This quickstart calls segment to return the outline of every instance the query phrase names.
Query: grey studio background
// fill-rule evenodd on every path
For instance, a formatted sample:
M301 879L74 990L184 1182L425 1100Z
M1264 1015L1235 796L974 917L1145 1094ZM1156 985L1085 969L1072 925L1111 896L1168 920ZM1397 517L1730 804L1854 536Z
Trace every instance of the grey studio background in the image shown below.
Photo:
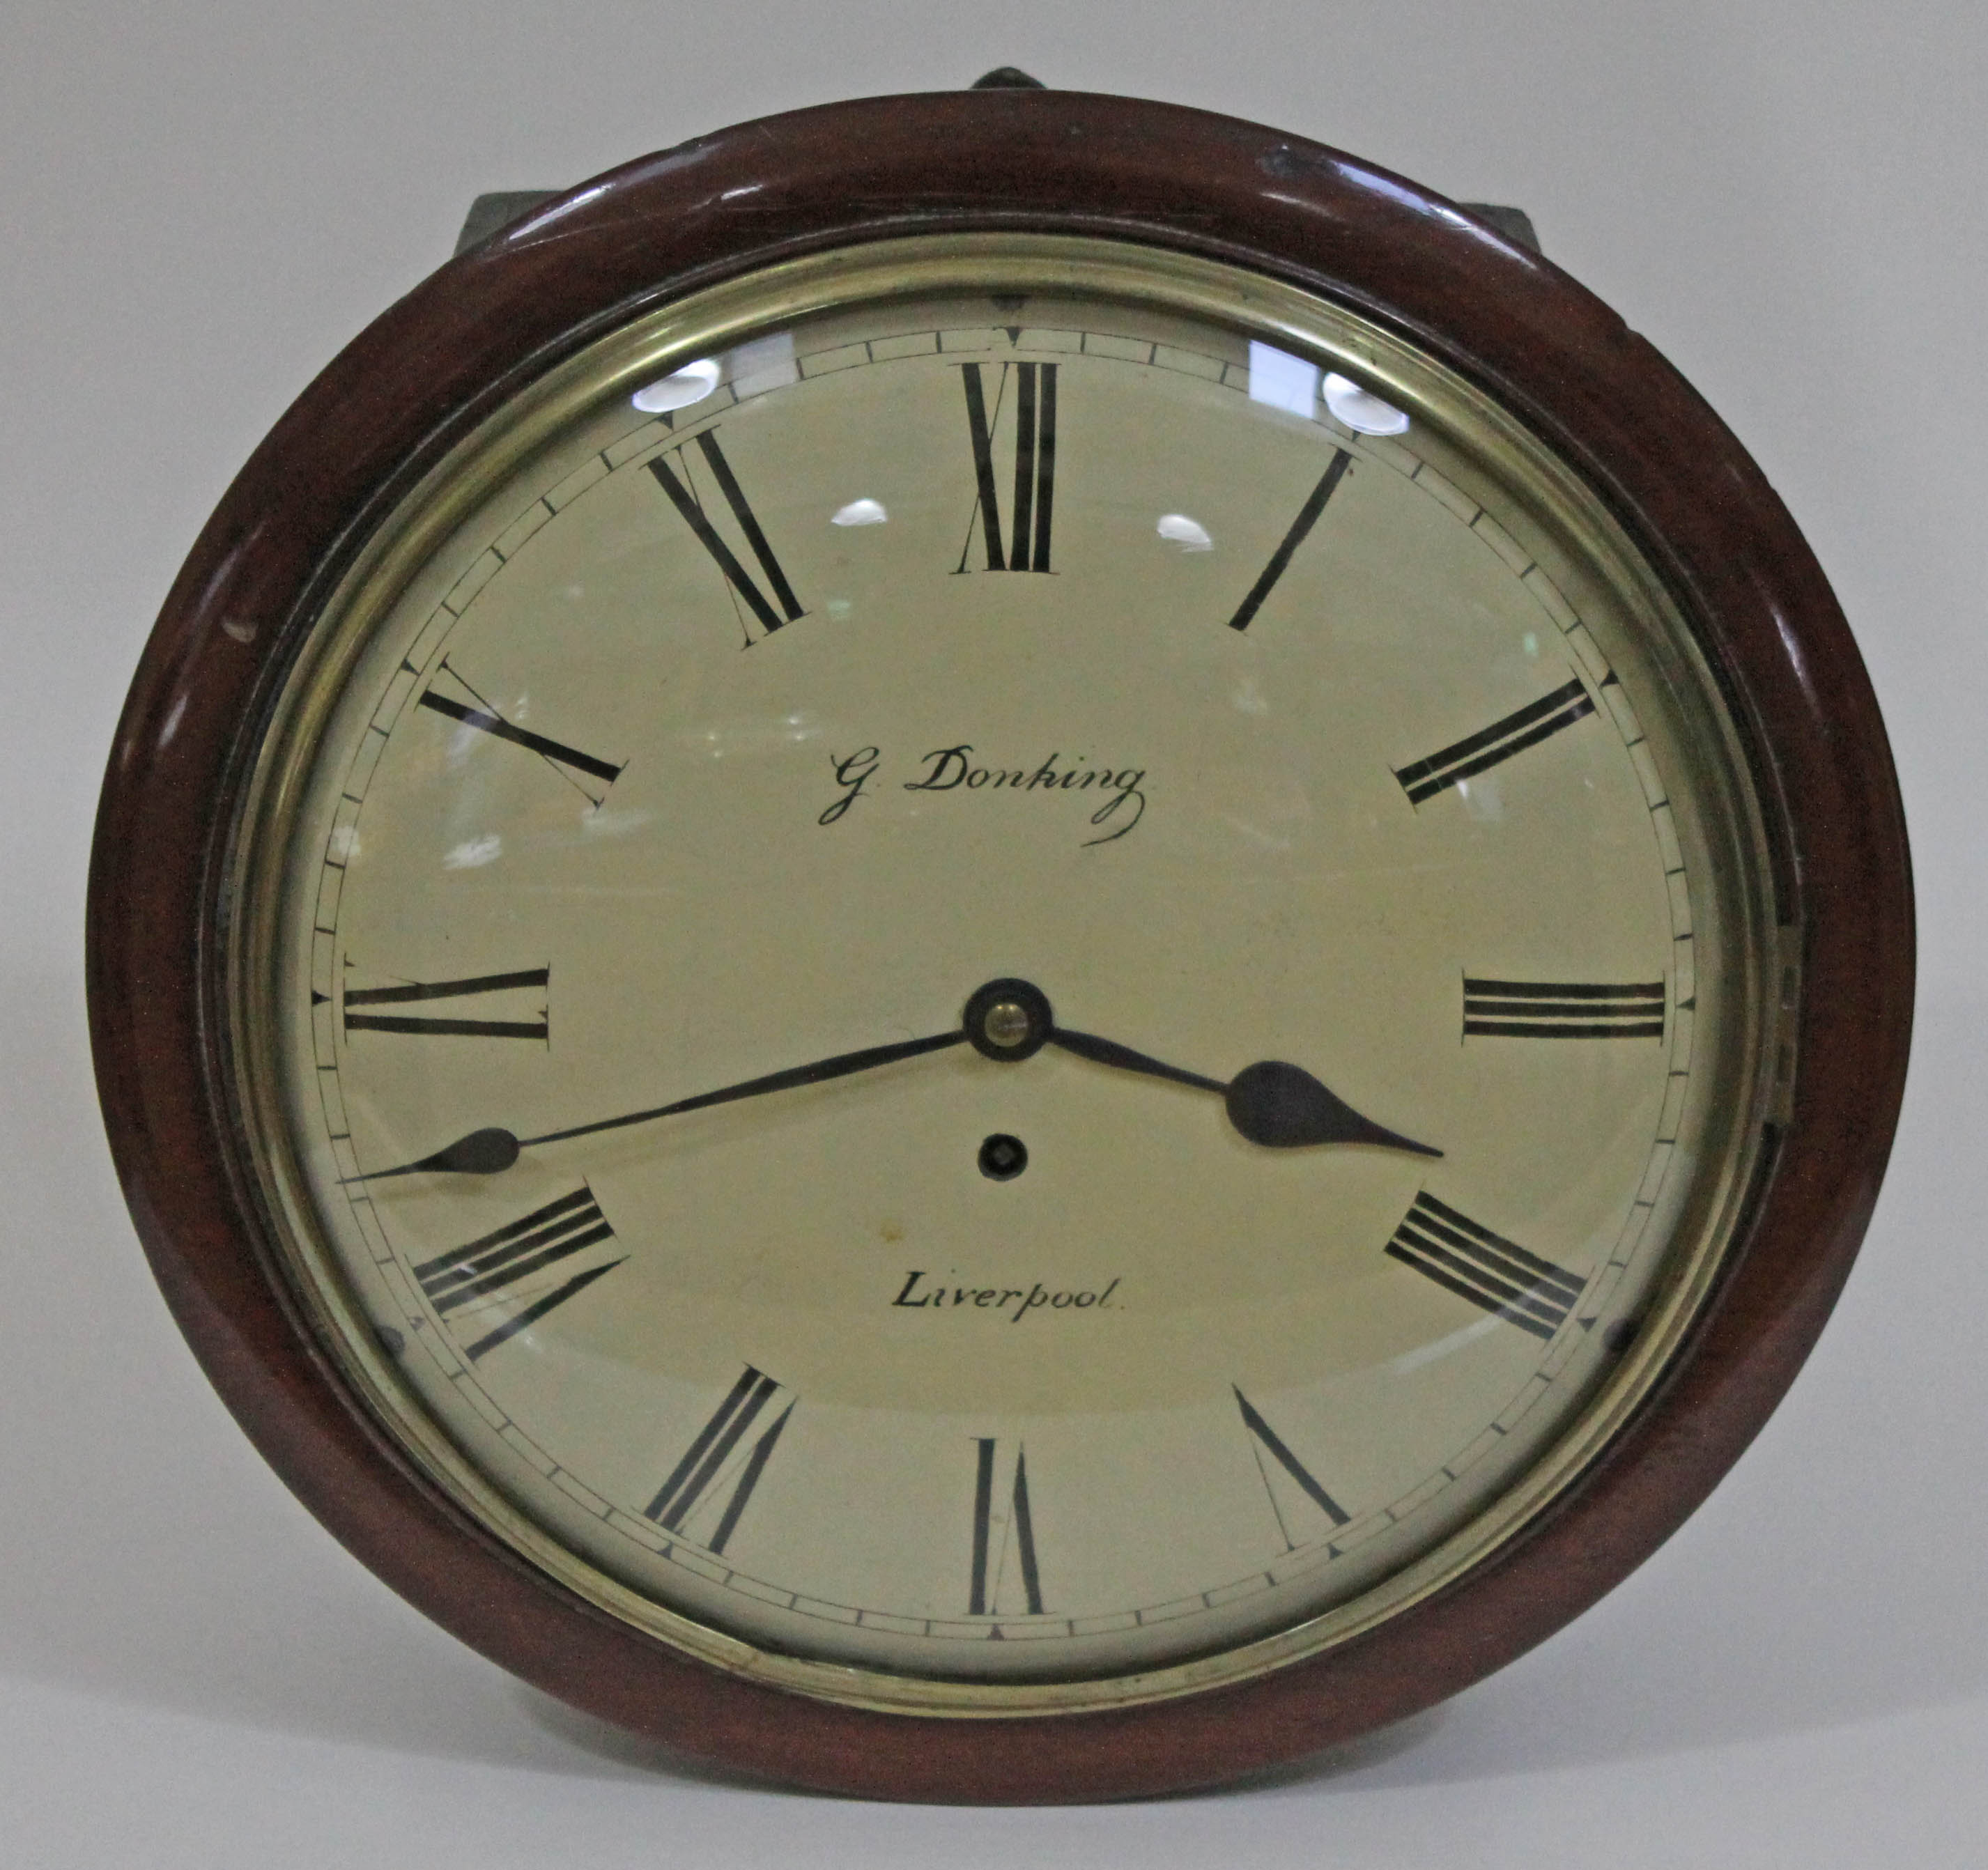
M1984 451L1988 15L1963 4L1411 0L1097 1L775 0L591 5L12 0L0 14L0 1863L25 1867L637 1865L1977 1865L1988 1860L1988 1044L1983 1039ZM954 86L1006 62L1063 86L1143 94L1245 115L1344 147L1457 196L1525 206L1553 256L1616 306L1698 384L1759 458L1817 550L1856 628L1893 732L1918 863L1923 969L1914 1074L1884 1201L1838 1314L1787 1404L1709 1504L1625 1587L1557 1639L1439 1712L1249 1792L1111 1808L977 1813L886 1807L739 1787L667 1762L532 1695L414 1616L341 1552L262 1466L206 1387L151 1287L109 1169L87 1067L79 969L83 877L97 782L130 668L174 570L229 477L333 351L445 255L477 192L560 184L726 122L846 95Z

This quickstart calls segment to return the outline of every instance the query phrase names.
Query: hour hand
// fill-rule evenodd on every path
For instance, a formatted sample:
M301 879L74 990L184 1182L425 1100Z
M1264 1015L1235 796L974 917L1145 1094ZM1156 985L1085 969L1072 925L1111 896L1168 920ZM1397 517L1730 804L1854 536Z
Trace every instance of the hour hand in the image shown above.
M1247 1140L1266 1148L1294 1148L1327 1144L1364 1144L1438 1158L1442 1151L1389 1130L1359 1114L1303 1067L1281 1060L1264 1060L1249 1065L1226 1082L1164 1063L1120 1043L1057 1025L1045 995L1026 981L1002 980L989 983L975 996L967 1008L967 1036L985 1056L1013 1060L1050 1043L1095 1063L1221 1094L1231 1125Z
M1227 1084L1165 1064L1117 1043L1058 1027L1050 1035L1050 1043L1096 1062L1188 1084L1220 1094L1231 1124L1246 1139L1263 1147L1293 1148L1327 1144L1366 1144L1437 1158L1442 1151L1392 1131L1359 1114L1310 1074L1293 1063L1266 1060L1247 1066Z
M1266 1060L1246 1067L1229 1083L1224 1094L1226 1109L1233 1127L1248 1140L1267 1147L1290 1148L1326 1143L1364 1143L1436 1158L1443 1152L1388 1130L1358 1114L1311 1074L1293 1063Z

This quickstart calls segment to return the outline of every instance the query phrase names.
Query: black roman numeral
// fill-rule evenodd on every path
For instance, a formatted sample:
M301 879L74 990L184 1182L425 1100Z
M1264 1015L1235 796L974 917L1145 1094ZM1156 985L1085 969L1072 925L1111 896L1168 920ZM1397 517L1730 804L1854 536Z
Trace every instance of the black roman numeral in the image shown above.
M476 1019L354 1012L355 1008L414 1003L548 987L549 968L538 969L434 983L413 982L381 988L347 989L343 996L344 1026L347 1033L361 1030L405 1034L509 1038L549 1041L549 1013L543 1004L536 1019Z
M1305 1496L1324 1513L1332 1527L1345 1526L1350 1517L1293 1452L1237 1386L1232 1386L1244 1425L1253 1439L1253 1449L1266 1492L1288 1549L1297 1549L1269 1470L1263 1464L1266 1452Z
M1336 449L1329 464L1266 566L1229 621L1229 627L1238 631L1245 631L1287 568L1297 551L1313 529L1351 465L1352 458L1345 449Z
M1550 1339L1564 1321L1584 1289L1581 1278L1530 1253L1424 1192L1418 1195L1384 1250L1442 1287L1543 1339Z
M770 634L806 614L722 450L715 431L707 430L692 438L772 592L763 591L711 522L691 484L684 446L657 456L646 463L650 472L724 576L732 590L751 612L764 633ZM682 478L671 465L667 455L676 453Z
M976 481L975 504L988 570L1050 572L1057 433L1057 365L1023 362L1012 366L1016 374L1015 455L1011 535L1005 554L996 486L992 441L1010 366L1003 363L992 414L987 407L981 364L961 365ZM972 521L956 573L965 572L972 543Z
M1466 977L1464 980L1464 1035L1577 1039L1661 1037L1665 1031L1665 991L1664 981L1622 985L1511 981Z
M738 1446L783 1388L777 1381L748 1364L725 1398L701 1429L645 1510L646 1516L669 1532L680 1531L702 1506L715 1506L722 1496L725 1501L712 1536L703 1543L714 1554L722 1554L740 1520L796 1405L792 1398L741 1457Z
M1412 803L1416 805L1515 756L1594 712L1594 704L1577 677L1558 689L1438 752L1396 771L1395 776Z
M599 806L624 766L603 760L563 743L514 725L469 685L445 658L441 668L472 698L468 703L441 693L433 684L418 697L418 705L464 725L537 754L592 803ZM598 782L597 789L583 783L584 778Z
M619 1260L589 1267L547 1290L539 1290L539 1274L586 1249L614 1238L614 1233L588 1189L583 1186L506 1226L413 1268L414 1276L438 1313L445 1315L467 1307L505 1306L527 1300L467 1347L465 1354L473 1361L525 1330L618 1265Z
M1027 1613L1042 1614L1044 1608L1028 1491L1025 1449L1017 1443L1013 1457L1012 1486L1007 1489L1005 1510L997 1503L996 1469L1002 1464L995 1438L975 1439L976 1459L969 1608L969 1616L997 1615L1000 1587L1011 1548L1017 1557Z

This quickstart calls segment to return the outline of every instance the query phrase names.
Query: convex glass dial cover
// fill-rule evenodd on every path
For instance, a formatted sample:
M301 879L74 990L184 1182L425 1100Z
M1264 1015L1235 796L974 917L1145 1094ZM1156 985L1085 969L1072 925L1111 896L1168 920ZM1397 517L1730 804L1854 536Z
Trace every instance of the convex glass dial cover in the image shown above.
M1767 888L1757 816L1717 693L1661 586L1591 493L1486 397L1376 325L1214 265L1093 242L995 236L894 243L737 280L610 334L517 398L404 500L342 583L289 678L238 840L234 1041L248 1119L297 1280L351 1371L441 1483L520 1551L590 1598L722 1661L746 1645L802 1686L887 1706L1023 1708L1151 1698L1328 1643L1472 1562L1548 1501L1638 1393L1719 1262L1766 1097Z

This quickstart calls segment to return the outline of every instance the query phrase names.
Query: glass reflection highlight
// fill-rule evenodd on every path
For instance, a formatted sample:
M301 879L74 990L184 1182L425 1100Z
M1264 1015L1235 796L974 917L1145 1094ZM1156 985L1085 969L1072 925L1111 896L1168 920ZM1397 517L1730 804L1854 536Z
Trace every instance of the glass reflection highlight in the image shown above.
M794 339L792 332L779 332L741 346L729 354L733 396L740 400L798 382L801 376L795 354Z
M1337 373L1327 373L1324 380L1324 397L1328 409L1337 419L1356 432L1378 436L1398 435L1408 431L1411 421L1407 414Z
M1249 392L1251 401L1310 419L1315 413L1320 380L1319 367L1260 341L1252 340L1249 346Z
M636 391L631 400L635 408L649 414L665 413L692 405L708 397L718 387L722 370L715 359L697 359L675 372Z
M1178 546L1186 552L1202 552L1212 550L1212 539L1205 527L1190 516L1178 512L1161 516L1156 527L1158 537Z

